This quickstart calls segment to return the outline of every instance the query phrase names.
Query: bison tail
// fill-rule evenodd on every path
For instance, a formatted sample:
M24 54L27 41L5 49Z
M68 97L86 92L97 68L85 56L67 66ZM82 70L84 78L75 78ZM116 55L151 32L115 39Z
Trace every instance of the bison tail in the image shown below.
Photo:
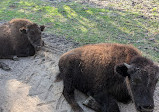
M62 79L62 74L60 73L58 73L54 82L60 82L63 78Z

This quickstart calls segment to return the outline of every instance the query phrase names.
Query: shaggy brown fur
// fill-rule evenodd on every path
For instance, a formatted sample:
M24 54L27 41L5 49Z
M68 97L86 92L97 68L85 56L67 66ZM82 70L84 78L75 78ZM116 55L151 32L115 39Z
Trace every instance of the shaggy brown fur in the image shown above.
M29 20L25 19L14 19L10 21L1 25L0 26L0 58L7 58L11 59L15 56L21 57L22 56L30 56L34 55L37 50L42 46L43 46L44 43L41 38L41 33L44 29L46 27L42 26L38 26L38 25L34 23Z
M135 75L141 78L149 77L149 82L154 81L157 77L159 70L157 66L153 64L150 60L141 56L141 52L133 46L129 45L115 44L110 44L102 43L100 44L88 45L74 49L62 55L59 61L59 68L60 72L56 80L63 79L64 83L64 87L63 94L64 96L75 112L80 112L83 110L79 106L74 99L74 89L77 89L88 95L93 96L98 103L101 104L101 110L99 111L106 112L119 112L119 109L117 105L116 100L124 103L130 102L131 98L125 83L125 77L128 76L131 84L131 79L135 78L132 74L136 73L136 67L140 68L142 72ZM152 101L154 89L156 81L153 84L153 89L150 87L153 91L149 92L146 92L149 96L146 101L150 103L145 104L138 99L142 100L143 97L136 95L135 91L131 91L134 97L135 94L134 100L137 107L139 111L146 109L152 110L153 106L153 101ZM150 67L146 71L144 77L142 77L144 67ZM150 76L154 78L153 80L148 76L150 72L152 74L154 74ZM134 89L132 85L130 85L131 90ZM143 83L148 83L148 82L140 80ZM134 66L129 69L128 66ZM141 86L136 86L139 87L141 90ZM148 88L144 88L148 91ZM155 71L152 73L151 70Z

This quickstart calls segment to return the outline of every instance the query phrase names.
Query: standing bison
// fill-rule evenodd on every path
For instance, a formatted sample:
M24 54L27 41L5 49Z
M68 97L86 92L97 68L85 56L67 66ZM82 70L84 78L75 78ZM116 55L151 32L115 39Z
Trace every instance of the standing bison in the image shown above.
M94 98L96 102L101 106L99 111L104 112L120 112L119 108L117 104L117 101L124 103L128 103L132 99L134 102L137 110L141 112L152 112L154 108L154 102L153 97L156 84L158 80L159 72L159 67L152 62L151 60L146 58L142 56L139 50L134 47L130 45L114 44L110 44L102 43L100 44L88 45L74 49L62 55L59 61L59 67L60 73L56 76L56 81L60 81L60 79L63 79L64 85L63 94L67 101L71 106L75 112L83 112L82 108L78 105L74 98L74 90L76 89Z
M44 44L41 37L41 33L44 29L46 27L42 26L39 26L36 24L26 19L12 19L12 20L8 22L1 25L0 26L0 58L3 59L3 58L8 59L12 59L16 57L20 57L33 56ZM0 63L0 67L6 69L8 68L6 67L4 63Z

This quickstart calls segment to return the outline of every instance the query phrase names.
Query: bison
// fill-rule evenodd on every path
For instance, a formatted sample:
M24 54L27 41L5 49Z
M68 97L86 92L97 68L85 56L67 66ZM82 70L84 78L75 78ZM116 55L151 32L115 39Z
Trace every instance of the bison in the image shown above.
M114 43L102 43L96 44L86 45L72 50L62 55L60 59L58 64L60 73L56 77L56 81L60 81L62 78L64 85L63 94L65 98L75 112L83 112L82 108L78 105L74 98L74 90L76 89L80 91L89 96L92 96L95 100L100 106L100 110L98 111L105 112L120 112L117 102L127 103L132 100L135 104L136 109L141 112L152 112L154 108L154 102L153 97L156 84L158 80L159 74L159 67L148 58L142 56L141 52L136 48L131 45L120 44Z
M3 59L14 59L18 57L20 57L33 56L44 44L41 37L41 32L44 30L45 26L39 26L35 23L34 23L27 19L12 19L12 20L8 22L1 25L0 26L0 58ZM7 68L7 65L6 67L2 66L6 64L3 63L0 63L0 67L8 69Z

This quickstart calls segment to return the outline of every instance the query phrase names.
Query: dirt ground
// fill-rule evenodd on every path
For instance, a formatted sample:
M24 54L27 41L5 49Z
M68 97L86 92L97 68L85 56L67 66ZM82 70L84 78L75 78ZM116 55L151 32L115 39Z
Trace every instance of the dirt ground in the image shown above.
M60 55L70 49L74 48L78 46L79 45L62 37L58 37L54 35L47 34L43 34L44 40L48 50L43 50L39 52L36 56L23 58L19 58L19 61L7 60L0 60L3 62L7 64L11 67L12 70L7 72L1 69L0 70L0 92L1 90L0 97L0 112L72 112L71 108L70 107L64 98L61 94L62 94L63 85L62 82L54 83L55 77L58 72L58 67L57 65ZM85 107L81 104L86 98L86 96L81 93L77 92L76 93L76 99L86 112L93 112L93 111ZM127 105L121 104L119 104L121 111L122 112L136 112L133 103L131 103ZM155 103L156 107L154 112L159 112L159 106L158 108L159 100L158 92L159 90L159 84L156 89L154 99L155 97Z

